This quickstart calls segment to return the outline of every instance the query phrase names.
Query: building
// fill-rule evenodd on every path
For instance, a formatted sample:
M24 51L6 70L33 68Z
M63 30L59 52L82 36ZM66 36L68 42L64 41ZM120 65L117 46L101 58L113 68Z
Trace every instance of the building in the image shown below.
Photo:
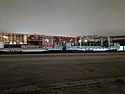
M24 34L8 33L0 33L0 42L3 42L4 43L4 47L7 48L18 47L16 48L20 47L22 46L20 45L25 43L24 35L25 36Z
M110 36L111 40L113 44L118 43L122 46L125 46L125 36L121 35L122 36Z
M2 48L4 44L4 48L59 48L75 46L95 46L108 47L117 46L119 43L121 46L125 46L125 36L104 36L94 35L80 36L76 37L64 36L55 36L40 34L26 34L10 33L0 33L0 40L1 46Z

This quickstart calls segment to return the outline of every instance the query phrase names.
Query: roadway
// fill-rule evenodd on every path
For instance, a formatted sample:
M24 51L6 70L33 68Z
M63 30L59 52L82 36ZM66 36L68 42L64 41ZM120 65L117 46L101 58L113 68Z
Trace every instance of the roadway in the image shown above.
M34 94L40 94L38 93L45 94L72 94L74 93L81 94L85 93L90 94L95 94L94 91L97 94L105 92L108 87L109 89L106 94L115 93L115 90L120 91L117 93L121 94L125 94L125 87L122 83L115 83L116 80L120 79L121 82L125 82L125 53L59 53L57 54L16 54L10 55L12 54L6 55L0 55L0 93L6 94L17 93L29 94L34 91ZM97 87L98 84L101 87ZM111 87L113 88L109 88L109 86ZM122 88L117 88L120 87Z

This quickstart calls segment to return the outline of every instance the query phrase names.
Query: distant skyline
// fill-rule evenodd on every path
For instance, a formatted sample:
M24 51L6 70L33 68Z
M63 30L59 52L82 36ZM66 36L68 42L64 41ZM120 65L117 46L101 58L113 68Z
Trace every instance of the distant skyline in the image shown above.
M112 35L125 35L125 0L0 0L0 32L15 33L24 33L35 34L33 33L39 34L54 35L69 36L90 35L96 34L99 35L107 35L105 36Z

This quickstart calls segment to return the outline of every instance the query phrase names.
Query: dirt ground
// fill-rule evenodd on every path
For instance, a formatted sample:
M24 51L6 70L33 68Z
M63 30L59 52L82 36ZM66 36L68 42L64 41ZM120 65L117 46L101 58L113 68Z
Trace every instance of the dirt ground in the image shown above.
M0 94L52 94L104 94L125 94L125 53L63 53L57 54L26 54L0 55Z

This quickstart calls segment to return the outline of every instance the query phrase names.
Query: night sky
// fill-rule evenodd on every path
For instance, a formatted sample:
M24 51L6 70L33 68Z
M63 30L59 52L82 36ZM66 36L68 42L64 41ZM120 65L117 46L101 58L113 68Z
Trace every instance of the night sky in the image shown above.
M95 34L104 35L125 35L125 0L0 0L0 32L17 33L27 33L32 34L36 33L38 34L57 35L75 36L84 35L91 35Z

